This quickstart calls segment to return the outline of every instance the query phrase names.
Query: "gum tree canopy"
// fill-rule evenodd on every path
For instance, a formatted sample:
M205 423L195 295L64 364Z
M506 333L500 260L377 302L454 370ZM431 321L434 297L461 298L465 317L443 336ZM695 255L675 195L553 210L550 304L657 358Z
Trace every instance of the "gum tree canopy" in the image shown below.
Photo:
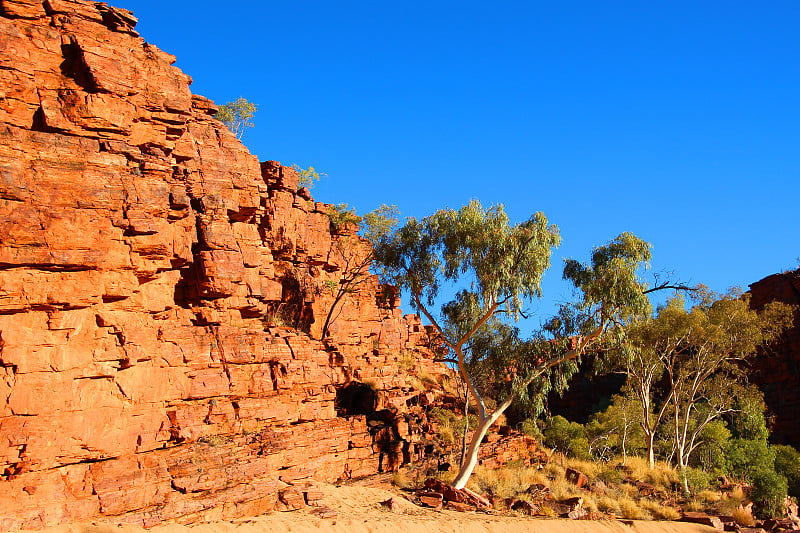
M513 324L522 315L525 304L541 296L541 277L549 267L552 250L560 244L558 229L540 212L523 222L512 226L501 205L484 209L475 199L459 210L443 209L421 220L408 218L403 226L374 240L375 258L386 280L410 293L413 304L432 324L453 356L478 412L478 426L454 484L459 489L465 486L477 462L478 448L488 429L516 399L537 403L546 389L565 387L564 372L575 368L574 360L600 340L610 326L632 315L649 312L650 306L636 271L650 259L649 245L631 234L622 234L607 245L595 249L590 264L567 260L563 276L573 283L580 297L576 303L563 307L559 314L529 339L522 340ZM455 297L436 308L444 285L456 287ZM497 401L497 408L488 411L482 392L492 394Z

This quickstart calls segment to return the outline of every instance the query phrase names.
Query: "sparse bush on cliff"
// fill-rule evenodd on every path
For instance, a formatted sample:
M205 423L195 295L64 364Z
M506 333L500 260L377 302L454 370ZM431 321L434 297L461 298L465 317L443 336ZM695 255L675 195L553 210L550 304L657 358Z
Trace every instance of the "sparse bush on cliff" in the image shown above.
M246 128L254 126L252 119L257 109L257 105L249 101L243 97L239 97L235 101L226 103L218 107L218 110L214 117L219 120L239 139L241 139Z
M335 232L348 226L356 225L361 221L361 217L356 214L355 209L344 203L328 206L326 213Z
M365 247L357 238L345 231L334 240L333 250L340 265L337 279L324 281L324 285L334 298L328 310L321 332L321 338L327 337L331 326L336 320L341 309L342 302L346 296L356 292L371 276L370 267L374 264L374 251ZM348 204L338 204L330 207L326 212L334 232L339 232L348 226L361 224L359 231L363 237L372 243L391 230L397 222L399 213L396 207L384 205L360 218Z
M309 166L306 170L295 163L292 167L299 175L298 182L298 187L303 187L312 188L317 181L327 174L317 172L313 166Z

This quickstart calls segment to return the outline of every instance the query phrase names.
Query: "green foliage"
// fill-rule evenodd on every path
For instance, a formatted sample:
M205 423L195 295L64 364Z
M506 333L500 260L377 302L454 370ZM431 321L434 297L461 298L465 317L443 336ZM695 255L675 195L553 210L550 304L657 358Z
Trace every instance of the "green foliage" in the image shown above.
M363 224L361 232L362 236L371 243L373 247L377 247L382 239L387 239L399 222L399 218L400 214L397 206L382 204L381 206L363 216Z
M452 304L453 312L461 311L463 318L475 318L481 310L502 304L511 317L518 316L523 300L539 296L542 275L549 264L551 249L560 243L557 228L549 224L543 213L538 213L525 222L512 226L501 205L485 209L475 200L457 211L446 208L420 221L410 217L403 226L377 243L376 258L387 267L387 277L397 286L411 291L415 304L432 305L443 283L475 278L472 287L463 290Z
M642 410L640 402L629 390L623 389L622 393L613 396L607 409L593 414L586 427L590 442L590 447L594 458L602 458L617 454L625 456L641 454L646 448L643 430L641 425L642 417Z
M563 277L571 282L584 294L579 307L584 311L591 311L599 307L602 311L599 317L616 317L622 320L647 314L651 308L649 301L643 290L643 285L636 274L637 270L648 265L651 258L650 244L640 239L631 233L626 232L619 236L606 246L594 248L590 264L583 264L571 259L566 260Z
M776 451L769 446L765 440L754 440L737 438L731 439L726 448L726 455L728 466L728 473L733 476L749 482L753 482L757 474L769 470L774 470Z
M215 118L223 123L238 139L242 138L245 128L253 127L252 118L257 110L257 106L243 97L240 97L234 101L219 106Z
M779 473L787 478L788 484L788 491L790 495L800 499L800 452L790 446L784 445L774 445L772 447L775 452L775 470Z
M549 447L566 455L580 459L589 459L589 444L587 434L585 429L581 424L570 421L559 415L547 419L543 433L544 435L544 444Z
M767 440L769 436L769 431L767 427L766 413L767 409L762 392L755 386L739 388L736 393L735 409L731 416L731 430L734 437L753 440Z
M691 493L696 494L711 487L711 475L703 470L698 468L686 467L680 473L681 478L685 480Z
M691 466L701 467L706 471L715 475L721 475L725 473L728 467L725 454L731 435L726 423L722 420L714 420L706 425L700 434L701 443L692 456Z
M309 166L306 170L295 163L292 168L297 171L299 176L298 183L298 187L303 187L312 188L319 179L326 176L326 174L317 172L313 166Z
M339 289L340 285L337 281L331 280L326 280L323 282L323 286L331 293L331 295L335 296L338 289Z
M735 419L734 430L744 435L762 438L766 430L763 418L763 402L758 395L744 388L741 361L754 354L757 347L773 338L791 322L791 307L778 303L768 304L760 313L750 309L748 297L735 290L720 296L700 288L696 293L693 306L688 310L682 297L675 296L653 316L635 321L626 328L621 347L616 353L627 370L630 387L637 392L644 408L645 428L652 436L667 413L674 420L672 437L679 467L691 464L691 456L702 440L701 434L710 423L724 414L736 411L738 401L742 415ZM667 381L666 395L657 398L655 386L664 376Z
M540 427L535 419L528 418L523 421L520 425L519 429L522 433L535 439L540 443L544 441L544 436Z
M754 503L753 508L757 517L763 519L777 517L783 515L784 511L784 503L787 493L787 479L783 476L777 473L771 468L760 470L754 473L752 479L753 489L752 487L751 498Z
M335 231L357 224L361 221L361 217L356 214L355 210L345 203L328 206L328 207L326 212Z

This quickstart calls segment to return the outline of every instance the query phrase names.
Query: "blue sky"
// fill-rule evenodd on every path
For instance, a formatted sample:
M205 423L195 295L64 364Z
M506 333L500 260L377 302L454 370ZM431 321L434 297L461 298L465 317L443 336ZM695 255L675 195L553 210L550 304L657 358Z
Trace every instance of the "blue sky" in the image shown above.
M221 103L243 96L259 105L254 125L242 140L260 158L315 167L328 175L312 192L319 201L350 204L363 213L385 203L398 205L403 215L422 217L444 206L458 207L475 197L486 205L502 202L515 221L541 210L561 229L563 240L544 285L546 301L567 300L570 291L559 281L563 256L586 260L591 249L628 230L653 243L653 271L672 271L677 279L722 291L798 265L800 254L800 1L751 2L475 2L309 2L111 1L133 11L141 19L137 28L145 39L179 58L176 65L194 78L193 91Z

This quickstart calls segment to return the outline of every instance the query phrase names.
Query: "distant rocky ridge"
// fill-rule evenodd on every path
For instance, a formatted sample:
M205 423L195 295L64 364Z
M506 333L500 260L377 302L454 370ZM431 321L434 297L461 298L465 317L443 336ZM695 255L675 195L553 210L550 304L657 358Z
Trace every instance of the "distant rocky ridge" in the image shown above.
M800 449L800 312L796 312L793 326L782 334L776 341L761 349L758 357L751 361L751 380L758 385L764 393L768 409L774 416L775 425L772 429L772 440L779 443L788 444ZM751 307L759 309L773 300L800 306L800 269L772 275L750 285Z
M331 226L326 207L298 188L296 172L275 162L260 163L213 115L217 107L208 99L189 93L190 78L172 65L176 58L143 41L133 29L137 19L128 11L82 0L0 0L0 529L34 528L75 521L100 520L149 526L165 520L193 521L255 514L288 505L280 493L310 477L330 481L388 471L425 453L426 432L431 430L419 403L429 402L414 374L440 378L448 369L434 362L428 334L416 315L401 316L396 295L371 277L344 301L327 339L318 339L348 253L367 254L366 246L350 229Z

